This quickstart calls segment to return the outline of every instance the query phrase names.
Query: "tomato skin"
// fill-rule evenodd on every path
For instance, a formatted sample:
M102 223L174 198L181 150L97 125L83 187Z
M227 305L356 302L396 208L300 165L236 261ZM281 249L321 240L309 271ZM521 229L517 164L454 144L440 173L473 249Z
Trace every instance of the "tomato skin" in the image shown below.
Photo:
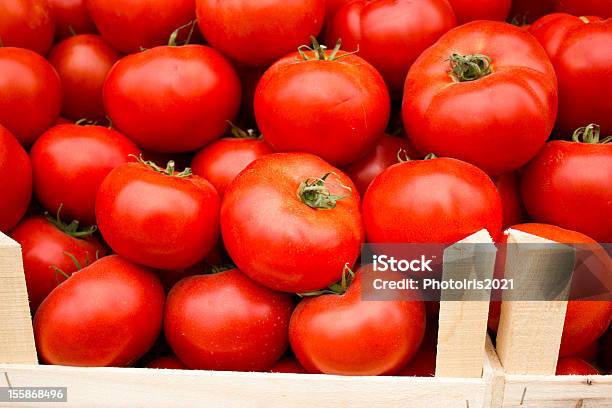
M407 364L419 348L425 332L426 320L424 303L419 301L404 302L398 301L370 302L361 300L361 276L358 271L355 278L344 295L329 294L311 298L306 298L299 303L291 317L289 332L291 346L301 364L311 373L319 373L345 375L371 375L394 374Z
M0 124L12 133L22 145L29 146L47 129L52 126L59 116L62 100L61 82L57 73L51 65L39 55L26 49L6 47L0 49L0 72L2 72L2 79L0 83Z
M228 185L234 180L237 175L253 161L265 155L273 153L272 149L269 147L263 139L255 139L223 138L209 145L197 153L192 160L191 167L194 173L210 181L222 197Z
M32 193L32 168L29 156L17 140L10 132L0 125L0 198L0 231L7 232L13 228L24 215L29 205Z
M219 197L213 186L206 180L197 176L189 176L185 178L170 176L155 171L142 163L126 163L112 170L104 180L97 194L96 205L96 217L99 228L105 240L115 252L134 262L159 269L176 270L189 267L206 257L215 244L219 234Z
M527 25L532 23L544 15L554 12L554 4L555 0L512 0L512 6L510 11L509 20L514 20L520 25Z
M304 44L309 44L309 35L317 36L322 27L325 11L325 0L268 0L264 1L236 0L229 2L219 2L215 0L196 0L196 11L200 30L209 44L234 60L253 66L264 66L268 65Z
M436 350L431 348L426 348L418 351L414 357L410 361L407 366L402 369L398 374L400 376L423 377L434 377L436 368Z
M158 278L151 271L126 261L117 255L105 257L76 273L52 291L39 308L34 319L34 331L38 353L45 363L59 365L84 366L130 366L149 350L154 343L161 330L164 303L164 292Z
M492 181L479 169L467 163L455 159L439 158L434 160L412 161L394 165L383 172L373 181L365 195L363 203L363 216L368 242L377 243L454 243L486 227L494 240L500 234L502 221L502 206L499 194Z
M343 49L349 51L359 50L358 55L370 63L381 73L393 95L400 97L409 68L423 51L436 42L441 35L457 25L455 15L447 0L400 0L396 1L378 0L358 0L346 4L337 11L328 28L326 40L330 46L340 39L343 43Z
M288 345L288 327L294 301L290 295L272 291L254 282L236 269L227 271L211 275L203 275L187 278L178 283L169 293L164 318L164 332L169 344L178 357L190 368L235 371L263 371L269 369L285 351ZM228 294L232 299L228 303Z
M555 0L555 10L558 12L571 14L577 16L598 16L607 19L612 18L612 3L608 0Z
M502 229L506 229L511 226L525 222L527 218L527 214L524 205L522 201L521 192L520 174L517 171L493 177L493 180L500 194L503 212L503 218Z
M92 225L96 223L95 212L96 194L105 177L115 168L131 160L129 156L141 154L139 148L125 136L113 130L99 126L60 125L52 128L43 134L32 147L31 156L33 170L34 192L39 201L46 209L55 214L61 206L63 215L68 219L75 219L85 225Z
M476 165L491 175L498 175L518 169L534 157L550 135L555 121L557 109L557 89L554 70L547 55L537 41L525 31L505 23L489 21L475 21L456 28L444 35L438 42L423 53L411 68L406 81L403 108L403 118L408 136L421 154L435 153L439 156L456 158ZM451 64L448 60L454 52L464 55L485 54L492 59L492 73L472 81L456 82L455 75L449 75Z
M308 373L296 358L290 357L283 357L278 361L270 368L269 372L274 373L289 373L306 374Z
M34 312L51 291L65 279L53 267L57 268L66 274L71 275L79 269L68 254L73 255L82 267L90 264L106 254L104 247L93 237L82 239L73 237L58 228L42 216L33 216L23 219L11 232L11 237L20 244L22 249L24 269L31 310Z
M121 55L107 44L99 35L85 34L67 38L52 49L48 57L49 61L57 71L62 81L63 99L62 115L76 121L84 118L92 120L105 119L105 113L102 96L104 82L108 73L116 61L120 59Z
M484 20L505 21L510 11L512 0L479 0L475 2L468 0L449 0L449 2L453 8L459 25L476 20Z
M254 105L258 127L272 148L278 152L304 152L314 154L336 166L343 166L361 158L371 151L377 141L383 134L390 117L390 99L382 77L369 63L354 55L344 55L338 60L320 60L312 59L305 61L296 53L279 60L264 74L256 90ZM310 59L314 53L306 52ZM317 86L304 86L304 84L317 84ZM302 59L296 63L296 58Z
M167 356L160 357L152 361L146 365L146 368L161 369L180 369L184 370L189 368L181 361L175 356L171 355Z
M16 47L28 49L41 55L45 55L51 46L55 27L50 8L45 0L3 0L0 4L0 37L4 47Z
M164 0L126 0L118 2L114 0L87 0L88 11L95 25L102 36L112 47L125 53L137 53L143 49L148 49L158 46L167 44L172 32L181 27L194 20L194 0L173 0L170 7L168 2Z
M595 341L588 345L582 350L574 354L573 357L577 357L589 363L595 362L597 358L599 351L599 341Z
M592 365L581 359L576 357L566 357L559 359L557 364L556 375L600 375L599 371L592 366Z
M55 35L56 39L61 40L71 37L73 33L80 34L96 33L96 28L91 18L87 9L86 0L48 0L55 23Z
M612 144L595 144L560 141L553 141L548 143L523 171L522 180L522 196L527 210L533 219L539 222L557 225L564 228L580 232L600 242L612 242L612 217L606 216L612 209Z
M401 159L403 153L399 152L403 150L410 159L418 159L419 155L409 141L404 138L397 137L385 134L378 142L372 151L362 158L344 167L343 169L356 185L357 189L363 198L367 189L376 176L383 172L387 168L399 162L398 155Z
M197 45L176 47L158 47L122 58L110 71L104 85L104 104L113 124L145 150L162 153L193 152L223 135L228 126L227 121L234 119L240 106L241 88L240 82L233 68L221 54L209 47Z

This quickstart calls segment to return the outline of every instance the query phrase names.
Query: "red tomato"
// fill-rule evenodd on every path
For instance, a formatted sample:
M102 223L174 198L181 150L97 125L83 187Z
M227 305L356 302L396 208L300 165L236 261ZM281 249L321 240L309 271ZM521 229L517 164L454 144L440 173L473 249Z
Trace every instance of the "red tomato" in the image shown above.
M25 213L29 205L32 193L32 169L30 159L27 153L10 132L0 125L0 198L0 231L7 232L13 228L19 221Z
M104 104L113 124L143 148L151 151L168 153L194 151L220 137L227 130L227 120L233 120L239 110L241 90L240 82L234 70L221 54L209 47L196 45L178 47L164 46L128 56L119 61L109 73L104 86Z
M325 14L326 24L329 24L339 9L349 2L350 2L354 0L327 0L325 6Z
M344 294L329 294L305 299L299 303L291 317L289 332L290 343L300 363L311 373L319 373L345 375L378 375L395 373L405 366L418 350L425 332L426 320L424 303L416 301L411 302L395 301L367 302L361 299L361 275L358 271L354 279Z
M609 327L606 333L602 336L598 356L599 360L598 360L603 368L609 371L612 370L612 327Z
M541 17L554 11L554 0L512 0L512 6L510 12L509 17L513 22L520 26L532 23Z
M556 370L556 375L600 375L599 371L590 364L579 358L575 357L568 357L559 359Z
M52 213L56 213L61 206L63 215L69 219L75 219L86 225L96 224L95 211L96 194L105 177L115 168L130 161L129 155L138 155L140 151L136 145L123 135L113 130L99 126L60 125L52 128L42 135L32 147L31 154L33 170L34 192L40 203Z
M200 29L206 40L215 48L237 61L256 66L264 66L269 65L301 45L307 43L310 35L316 36L322 28L325 11L325 0L269 0L265 1L239 0L228 2L220 2L216 0L196 0L196 11Z
M480 0L476 1L470 0L449 0L449 2L453 8L457 18L458 24L464 24L471 21L478 20L488 20L505 21L510 11L512 0Z
M113 49L98 35L86 34L71 37L61 42L52 49L48 57L49 61L57 71L61 79L64 98L63 103L62 114L70 119L77 120L85 118L92 120L105 119L105 114L102 96L103 85L107 75L114 64L121 57L119 53Z
M325 52L315 45L316 52L300 51L278 61L264 74L257 88L254 103L258 127L276 152L305 152L315 154L337 166L346 165L364 156L372 150L377 141L383 134L390 116L390 101L383 79L373 67L359 57L334 50Z
M236 269L210 275L203 275L187 278L178 283L169 293L164 318L164 332L169 344L178 357L190 368L235 371L259 371L268 370L286 350L288 343L288 327L294 301L290 295L272 291L252 281Z
M301 364L293 357L283 357L278 361L270 368L269 372L274 373L288 373L307 374L307 372Z
M519 172L512 172L497 176L492 178L500 194L503 212L503 217L502 230L514 225L522 223L526 220L527 216L521 196L520 177Z
M409 68L423 51L437 41L441 35L456 26L456 19L452 9L446 0L399 0L395 1L381 0L359 0L348 3L338 10L328 27L326 40L329 45L341 39L343 43L343 49L351 51L359 50L358 55L373 65L382 75L394 96L400 97Z
M411 159L419 159L419 155L409 141L404 138L397 137L385 134L378 142L372 151L362 158L343 168L343 169L355 184L362 197L373 180L388 167L399 162L399 158L406 156Z
M44 56L51 46L55 28L50 8L46 0L2 0L0 3L0 47L16 47L28 49Z
M146 365L146 368L165 369L189 369L183 362L179 360L176 356L171 355L167 356L160 357L152 361Z
M436 349L428 348L423 350L419 350L414 357L408 364L408 365L401 370L398 375L400 376L423 377L431 377L435 376L436 364Z
M63 275L71 275L82 267L86 266L94 262L100 257L104 256L106 252L98 240L91 236L93 230L85 231L78 231L78 223L74 222L70 225L62 224L60 220L46 219L41 216L34 216L23 219L10 234L13 239L20 243L22 249L24 270L31 309L33 313L53 289L66 279Z
M55 37L61 40L69 37L75 34L80 34L95 33L96 29L87 9L86 0L48 0L55 23Z
M164 171L150 162L126 163L114 169L104 180L98 192L96 202L96 218L101 232L105 240L115 252L137 263L160 269L175 270L190 267L206 257L215 244L219 234L219 196L213 186L205 179L191 175L189 168L181 173L175 173L172 161Z
M129 0L125 1L107 0L87 0L87 5L90 15L98 30L107 42L114 48L126 53L133 53L167 43L172 33L179 28L194 20L194 0L173 0L171 4L164 0Z
M502 206L499 194L493 183L485 173L470 164L453 159L439 158L423 161L410 161L392 166L386 170L373 181L364 198L363 207L363 217L368 241L374 243L454 243L482 229L486 228L494 239L500 234L502 221Z
M529 32L538 39L547 51L556 70L559 86L559 102L558 129L563 134L569 134L577 128L590 123L598 123L605 135L612 134L612 100L609 96L612 92L612 83L610 77L612 62L612 49L609 45L612 40L612 19L598 22L596 18L584 19L564 14L554 14L543 17L532 25Z
M226 189L221 210L221 225L224 243L231 258L242 271L257 282L274 289L288 292L303 293L324 288L340 278L345 264L353 265L359 255L363 236L359 196L348 176L317 157L304 153L269 154L251 163Z
M0 48L0 71L2 75L0 79L0 124L7 128L19 141L22 145L27 146L31 145L37 137L54 124L60 113L62 98L61 82L57 73L49 63L36 53L21 48Z
M612 143L599 143L599 131L595 125L576 131L575 142L561 141L550 141L523 171L522 180L522 197L528 211L534 220L581 232L600 242L612 242L612 219L609 215L612 211Z
M595 361L599 352L599 345L598 341L594 341L589 345L582 350L576 353L573 357L577 357L585 361L590 363Z
M410 71L406 83L403 107L403 118L407 133L417 149L423 154L434 153L438 155L460 159L476 165L491 175L503 174L519 168L536 155L551 133L555 120L557 108L557 89L554 71L549 59L537 41L525 31L505 23L486 21L476 21L453 29L421 55Z
M52 291L39 308L34 319L34 328L37 350L43 362L50 364L78 366L129 366L138 360L154 343L161 330L164 302L164 292L159 280L151 271L131 263L117 256L107 256L78 272Z
M195 174L205 178L211 182L222 197L228 185L234 180L237 175L253 161L265 155L273 153L272 149L269 146L263 139L249 136L247 132L236 130L238 137L232 138L224 138L212 143L196 154L192 161L191 167Z
M571 14L578 16L598 16L607 19L612 17L612 2L609 0L555 0L555 10L559 12Z

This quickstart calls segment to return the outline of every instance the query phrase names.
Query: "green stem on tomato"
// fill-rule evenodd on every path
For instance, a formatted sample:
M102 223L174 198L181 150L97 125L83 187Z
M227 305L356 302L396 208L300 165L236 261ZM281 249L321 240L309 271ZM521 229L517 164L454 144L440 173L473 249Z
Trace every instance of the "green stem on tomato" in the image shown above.
M462 55L454 52L449 59L450 60L451 72L457 81L464 82L474 81L482 78L492 73L491 60L488 56L482 54Z
M604 144L608 143L612 141L612 135L605 138L601 140L601 130L599 125L595 124L590 124L588 125L577 129L573 134L572 139L574 142L592 144Z
M328 177L333 174L337 176L336 174L330 172L319 178L310 178L302 182L299 187L297 194L302 202L312 208L325 210L334 209L336 206L338 201L348 197L353 189L340 183L341 187L349 191L348 195L332 195L329 190L325 185Z

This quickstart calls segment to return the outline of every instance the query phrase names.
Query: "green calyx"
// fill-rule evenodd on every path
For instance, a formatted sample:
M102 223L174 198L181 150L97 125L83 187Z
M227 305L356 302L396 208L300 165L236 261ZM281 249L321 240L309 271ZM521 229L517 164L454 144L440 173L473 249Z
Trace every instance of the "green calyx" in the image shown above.
M63 207L63 204L60 204L55 217L51 216L48 212L45 212L45 219L52 224L57 228L63 232L75 238L85 238L90 236L94 234L97 230L97 226L93 225L84 229L80 229L79 221L75 220L68 224L63 222L60 216L61 211Z
M263 136L253 129L244 130L236 125L230 121L228 121L230 128L231 135L235 138L240 139L261 139Z
M335 46L331 52L327 54L328 47L319 43L314 36L310 36L312 46L304 45L298 47L299 56L295 59L306 61L312 60L327 61L336 61L344 57L358 53L359 49L353 52L349 53L338 54L342 45L341 39L338 39ZM313 52L313 56L308 56L307 51Z
M188 45L191 41L195 28L198 19L195 19L173 31L170 37L168 42L168 46L175 46ZM186 40L181 44L178 43L178 37L183 30L189 28L189 31Z
M423 160L431 160L439 158L436 154L432 153L431 153L427 155L426 155Z
M78 126L101 126L109 128L107 129L112 129L113 125L112 121L110 117L106 116L105 120L101 121L84 118L77 120L74 124Z
M601 130L599 125L595 124L589 124L588 126L577 129L573 134L572 139L574 142L592 144L604 144L612 142L612 135L601 139Z
M492 73L491 60L488 56L480 54L464 55L453 53L450 58L451 74L458 82L465 82L474 81L484 77Z
M299 187L297 192L298 196L302 202L312 208L325 210L334 209L336 206L338 201L348 197L352 191L351 188L340 183L340 186L347 190L349 194L341 196L337 195L332 195L329 190L325 185L328 177L333 174L337 177L339 177L334 173L329 172L320 178L310 178L302 182Z
M407 150L403 149L399 149L396 158L397 156L398 163L406 163L412 161L412 159L410 158L408 153Z
M348 263L344 265L341 279L340 281L331 285L327 288L322 290L304 293L298 294L298 296L303 297L314 297L327 294L343 295L345 293L355 277L355 273L350 267Z
M165 169L160 167L152 161L146 161L142 156L130 155L130 156L135 158L140 163L148 167L152 170L170 177L185 178L189 177L193 174L191 168L187 167L181 172L177 173L175 167L175 162L172 160L168 162Z

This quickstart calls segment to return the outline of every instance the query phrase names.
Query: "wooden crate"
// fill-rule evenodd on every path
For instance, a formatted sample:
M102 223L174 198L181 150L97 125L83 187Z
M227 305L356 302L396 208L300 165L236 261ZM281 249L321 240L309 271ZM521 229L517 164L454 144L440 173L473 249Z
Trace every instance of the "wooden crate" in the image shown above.
M500 392L504 384L501 366L486 333L488 302L478 301L442 301L440 312L436 377L424 378L402 377L349 377L325 375L280 374L143 369L139 368L85 368L54 366L38 366L19 245L0 232L0 386L23 387L46 386L50 387L67 386L68 403L54 406L89 407L235 407L316 407L387 408L392 407L439 408L487 408L501 404ZM495 252L491 239L484 230L462 241L483 243L488 250L481 253L492 277ZM467 247L463 246L458 249L450 247L444 254L445 261L460 259ZM474 266L464 262L453 262L454 268L444 268L444 274L454 274ZM19 403L20 407L41 405Z

